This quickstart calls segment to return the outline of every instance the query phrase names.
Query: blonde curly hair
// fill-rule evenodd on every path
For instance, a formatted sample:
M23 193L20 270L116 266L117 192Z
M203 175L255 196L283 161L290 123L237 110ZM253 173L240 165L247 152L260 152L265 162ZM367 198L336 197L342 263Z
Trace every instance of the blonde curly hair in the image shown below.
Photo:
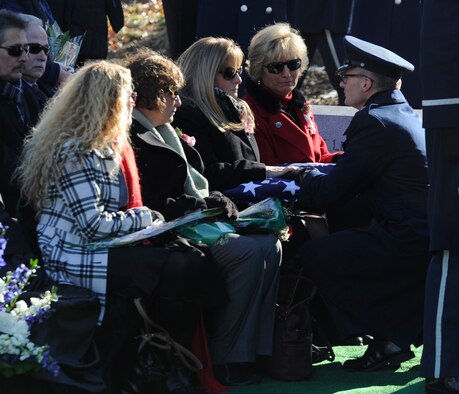
M36 211L40 212L40 202L46 195L48 186L57 179L68 157L73 155L82 156L96 149L101 150L109 147L115 151L115 160L119 164L122 150L125 144L129 142L129 130L131 119L131 113L129 102L132 91L132 84L130 71L124 67L104 60L87 64L70 77L58 94L49 102L43 113L39 122L25 142L20 164L16 172L21 188L21 195Z

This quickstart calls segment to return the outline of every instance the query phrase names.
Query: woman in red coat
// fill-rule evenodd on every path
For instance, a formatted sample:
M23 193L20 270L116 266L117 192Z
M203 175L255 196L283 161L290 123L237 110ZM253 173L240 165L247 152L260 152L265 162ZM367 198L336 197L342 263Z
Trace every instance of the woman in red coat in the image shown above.
M260 153L261 161L268 165L304 162L333 163L341 152L329 152L326 143L320 135L310 106L296 86L301 75L308 65L306 45L300 35L286 23L280 23L268 26L261 30L252 38L249 48L249 66L248 70L250 78L247 82L247 92L244 98L254 113L256 125L255 134Z

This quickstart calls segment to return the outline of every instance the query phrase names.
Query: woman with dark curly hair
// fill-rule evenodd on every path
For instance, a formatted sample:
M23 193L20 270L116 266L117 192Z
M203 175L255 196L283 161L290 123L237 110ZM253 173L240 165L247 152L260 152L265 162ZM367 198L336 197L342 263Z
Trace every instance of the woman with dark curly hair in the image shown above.
M131 129L132 140L136 150L137 161L142 181L142 196L149 208L161 210L167 219L173 219L197 208L223 207L227 217L237 216L237 209L231 201L220 192L210 192L207 180L202 174L203 166L199 153L190 145L192 138L185 138L184 134L172 128L170 124L181 102L177 92L184 84L184 78L180 70L172 61L157 53L145 50L129 59L127 66L131 71L138 96ZM232 234L226 244L209 246L209 252L216 264L225 284L228 300L205 314L210 347L216 376L224 385L244 385L258 382L259 378L254 372L254 363L258 355L271 355L275 303L277 294L281 256L281 245L273 234L254 234L246 235Z

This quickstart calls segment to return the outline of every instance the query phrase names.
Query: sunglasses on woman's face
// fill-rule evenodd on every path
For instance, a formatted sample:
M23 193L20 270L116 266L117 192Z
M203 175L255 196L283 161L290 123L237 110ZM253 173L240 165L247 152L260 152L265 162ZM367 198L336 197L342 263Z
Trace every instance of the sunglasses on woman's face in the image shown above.
M238 68L231 67L227 67L223 70L219 71L220 75L221 73L223 77L225 80L232 80L236 75L241 76L241 75L243 71L243 67L242 66Z
M44 54L47 55L49 54L50 48L48 45L43 45L36 43L32 43L30 44L29 45L29 52L32 54L39 54L43 49Z
M16 57L20 57L23 53L28 54L29 52L29 44L23 45L17 44L19 45L13 45L8 47L0 46L0 48L5 49L6 49L9 56Z
M267 69L269 73L274 74L278 74L280 73L284 70L285 64L291 72L300 68L302 63L301 59L294 59L286 62L273 62L263 66L267 68Z

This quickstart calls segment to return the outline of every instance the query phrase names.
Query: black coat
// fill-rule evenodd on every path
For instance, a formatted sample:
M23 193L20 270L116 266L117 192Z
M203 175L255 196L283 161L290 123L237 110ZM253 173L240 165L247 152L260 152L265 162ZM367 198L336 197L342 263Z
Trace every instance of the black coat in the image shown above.
M21 125L15 103L0 96L0 191L6 208L10 216L16 217L16 206L19 199L19 189L16 181L12 180L13 173L17 166L19 156L23 145L23 141L31 126L35 125L40 110L38 102L32 95L25 87L22 99L22 106L24 110L25 123Z
M168 35L169 43L170 56L175 59L183 52L194 42L196 35L196 28L198 8L198 0L163 0L162 3L166 21L166 26Z
M63 32L70 31L71 37L85 34L80 52L78 58L78 62L82 62L87 59L106 59L108 52L108 19L114 31L117 32L124 26L124 16L122 6L120 0L47 0L57 21Z
M207 208L206 200L185 194L184 190L187 173L186 162L176 151L167 144L159 140L151 133L147 142L138 136L149 131L134 119L131 128L131 138L141 179L143 203L151 209L161 212L167 221L174 219L194 210ZM203 172L203 164L199 154L195 149L187 144L184 140L180 139L188 161L196 170Z
M307 242L303 254L304 274L317 282L343 335L347 336L368 333L393 342L403 347L416 342L422 331L423 298L425 273L430 257L428 250L428 230L426 213L428 184L424 134L420 121L399 90L379 93L372 97L364 108L356 113L347 130L343 155L329 176L312 171L305 179L299 198L301 207L326 207L335 206L357 195L369 204L374 218L372 223L367 229L351 229L337 232L325 237Z
M200 109L189 100L184 99L181 106L177 109L173 123L174 127L179 127L183 132L196 138L195 148L199 151L205 166L204 175L207 179L211 190L223 191L249 181L262 180L266 179L266 169L264 164L259 162L259 152L254 135L248 135L242 130L238 132L222 132L212 125Z

